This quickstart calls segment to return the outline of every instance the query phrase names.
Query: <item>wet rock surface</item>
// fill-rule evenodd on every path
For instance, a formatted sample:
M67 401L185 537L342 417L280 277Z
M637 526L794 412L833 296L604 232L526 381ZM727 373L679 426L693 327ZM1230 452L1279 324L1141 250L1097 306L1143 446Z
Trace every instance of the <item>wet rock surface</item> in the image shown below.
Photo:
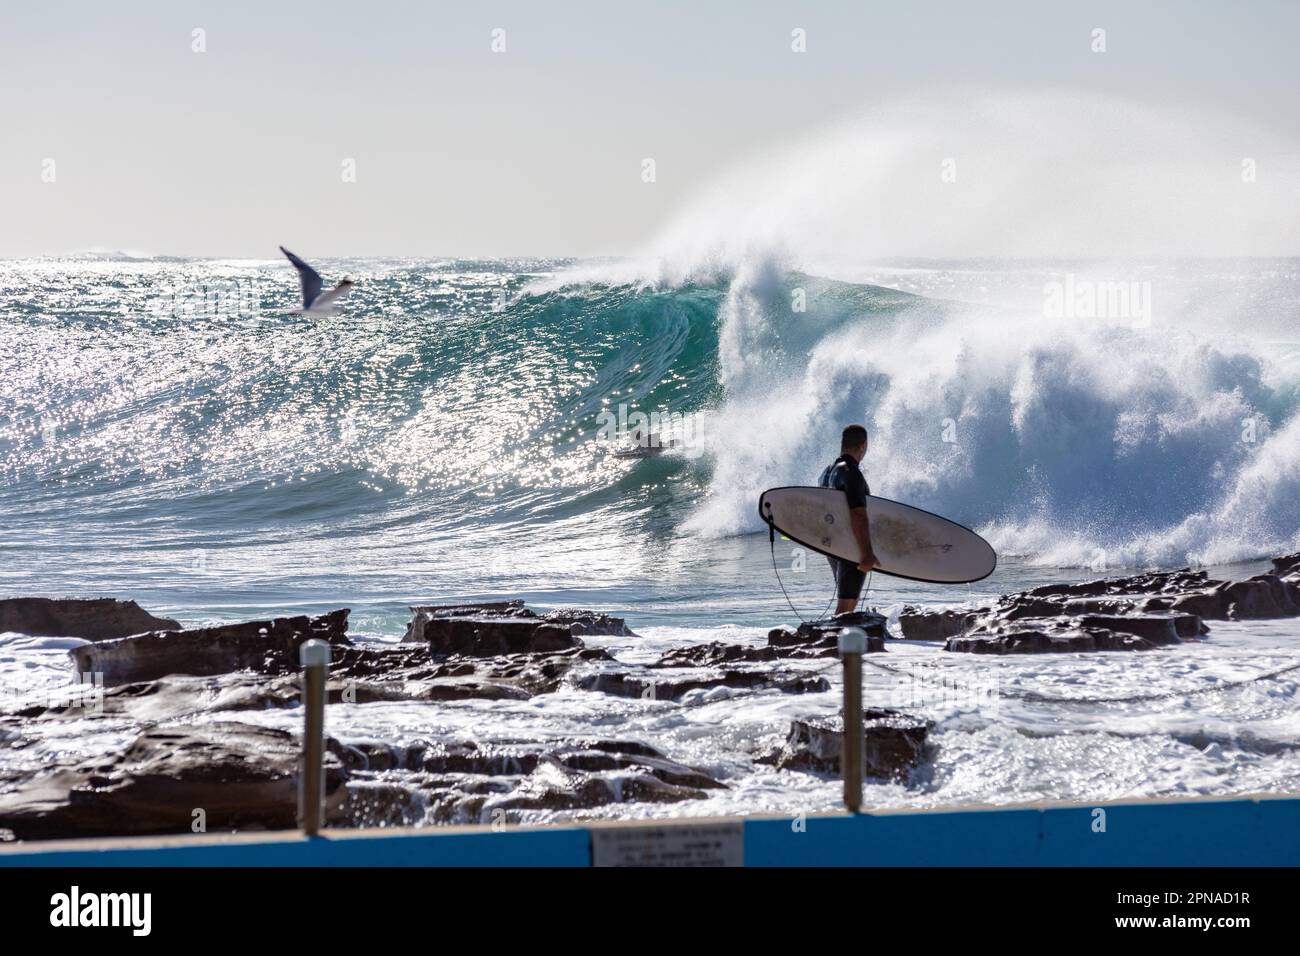
M588 610L565 608L540 615L525 606L522 600L498 602L412 606L413 617L402 640L409 642L428 641L436 652L483 653L517 653L529 651L528 642L538 628L547 627L538 640L554 640L561 630L571 636L635 636L623 619Z
M993 654L1127 650L1147 650L1201 638L1210 632L1205 620L1240 620L1300 616L1300 554L1273 559L1274 571L1238 581L1215 581L1204 571L1184 569L1065 584L1048 585L1001 597L991 604L976 608L932 609L904 606L899 615L899 627L905 639L944 641L946 651Z
M23 839L133 833L189 832L200 809L208 826L223 829L292 828L296 814L297 734L235 722L238 713L298 707L302 699L297 647L310 636L332 644L327 699L330 704L436 703L466 700L519 701L565 688L658 701L676 701L690 694L761 692L806 693L829 689L826 679L793 671L772 674L761 659L694 668L623 665L602 648L588 647L576 633L635 637L620 618L571 608L541 616L514 601L418 608L403 643L353 642L347 637L347 609L316 617L282 618L203 628L159 630L75 647L69 653L75 673L95 678L70 695L52 694L0 712L0 737L9 747L39 749L44 735L70 720L138 730L124 750L97 761L51 765L31 775L0 778L0 827ZM642 741L587 739L501 742L430 740L395 748L371 741L331 741L329 820L335 825L488 821L556 810L581 811L611 804L699 799L726 785L707 772L675 762Z
M868 777L896 780L903 780L924 761L930 723L892 710L870 708L864 712L864 773ZM784 747L756 759L781 769L790 769L829 774L840 774L844 723L842 715L830 717L792 721Z
M69 650L70 672L92 678L64 700L64 690L0 703L0 745L20 759L0 774L0 827L23 839L107 834L190 832L200 809L209 829L292 828L296 812L297 734L241 721L240 715L298 707L302 698L297 646L311 636L332 644L327 699L332 706L414 704L402 713L420 737L418 707L428 704L430 727L462 701L486 701L507 710L543 694L596 694L625 699L629 714L707 704L720 707L755 694L803 696L831 691L841 628L862 627L872 654L887 653L886 620L872 611L770 629L764 644L711 641L674 648L650 663L632 664L586 638L636 638L621 618L574 608L538 614L519 601L416 606L402 643L350 640L346 608L315 617L289 617L200 628L152 627L136 635L101 637L155 617L127 602L106 602L107 624L80 621L81 631L100 638ZM621 804L702 799L726 787L726 774L681 764L643 741L627 739L492 739L491 725L480 740L438 737L395 745L363 739L330 740L328 814L334 826L521 820L553 811L583 813ZM1300 614L1299 554L1276 558L1273 572L1238 581L1217 581L1190 569L1036 588L968 609L903 608L897 619L904 638L942 643L947 652L1006 654L1173 648L1209 633L1204 621ZM902 712L873 710L866 721L869 776L907 783L929 757L928 722ZM842 732L837 718L793 719L785 744L753 759L782 771L838 774ZM84 733L117 742L96 760L73 760L63 740Z
M1145 650L1179 641L1176 637L1158 641L1132 634L1101 629L1078 628L1062 623L1053 623L1037 628L1020 627L999 631L975 634L949 639L945 646L946 651L985 654L998 654L1095 651L1106 650Z
M906 605L899 614L899 626L904 639L933 641L944 640L962 633L973 624L977 617L974 613L960 610L929 611Z
M339 813L355 825L381 825L386 822L417 823L513 822L526 812L588 809L612 803L696 800L727 786L706 772L675 762L643 742L623 740L582 739L565 741L521 742L487 745L471 741L433 742L421 741L395 749L379 744L353 746L347 755L351 806Z
M206 829L286 829L295 826L299 745L293 734L231 721L196 727L148 729L117 755L42 773L26 785L0 793L0 828L10 829L20 840L125 834L191 832L199 820ZM345 774L341 763L333 753L326 758L326 807L333 811L342 803Z
M882 615L870 611L849 613L821 621L803 622L797 627L785 625L771 629L768 634L766 646L759 647L713 642L674 649L663 655L654 667L682 667L713 666L731 663L763 663L784 660L836 657L839 632L846 627L862 628L867 637L867 653L879 653L885 651L886 620Z
M121 601L110 598L88 599L57 599L28 597L0 600L0 632L13 632L35 636L75 637L94 641L118 638L153 630L181 628L178 622L150 614L133 601Z
M796 627L783 626L769 631L767 645L780 648L797 648L806 651L819 651L818 656L836 656L839 631L847 627L854 627L863 630L867 638L867 653L883 652L887 633L885 616L872 611L856 611L817 621L804 621Z
M1270 560L1274 570L1272 571L1276 574L1285 576L1290 575L1300 575L1300 552L1291 554L1277 557Z
M825 678L800 674L774 674L770 672L725 670L717 674L708 674L693 678L685 677L619 673L605 673L586 676L575 683L580 689L642 699L679 701L694 691L709 692L736 689L751 690L772 689L787 693L816 693L830 690L830 683Z
M201 628L154 631L82 646L69 651L78 673L100 675L105 686L157 679L171 674L214 675L250 669L269 674L298 670L298 645L313 637L344 646L351 644L346 635L348 612L347 608L316 617L293 617Z

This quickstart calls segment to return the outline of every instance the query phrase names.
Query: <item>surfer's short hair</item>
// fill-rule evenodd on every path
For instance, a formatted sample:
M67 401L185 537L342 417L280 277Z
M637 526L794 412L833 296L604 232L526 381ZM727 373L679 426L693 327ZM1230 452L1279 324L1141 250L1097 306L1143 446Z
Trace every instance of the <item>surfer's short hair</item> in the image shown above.
M861 447L868 439L868 433L865 427L859 424L852 424L844 428L842 435L841 451L847 451Z

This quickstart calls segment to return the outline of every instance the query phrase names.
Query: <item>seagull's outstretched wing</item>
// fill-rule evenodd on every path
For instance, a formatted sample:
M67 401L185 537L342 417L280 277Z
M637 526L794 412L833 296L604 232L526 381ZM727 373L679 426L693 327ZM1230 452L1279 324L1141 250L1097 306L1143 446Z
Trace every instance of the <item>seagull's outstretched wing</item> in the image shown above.
M317 299L320 294L323 284L321 277L312 267L300 258L280 245L280 249L298 271L301 283L304 309L310 308Z
M343 279L334 288L318 296L311 307L313 311L322 311L330 309L334 303L350 292L354 284L351 279Z

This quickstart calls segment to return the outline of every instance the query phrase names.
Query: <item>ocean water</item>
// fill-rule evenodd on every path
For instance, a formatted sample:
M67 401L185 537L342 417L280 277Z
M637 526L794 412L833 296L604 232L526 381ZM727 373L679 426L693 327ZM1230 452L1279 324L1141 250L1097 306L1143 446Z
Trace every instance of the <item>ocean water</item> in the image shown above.
M1041 583L1196 564L1228 577L1257 573L1271 556L1300 548L1300 260L1151 260L1125 266L1087 261L934 260L799 264L766 255L671 275L630 263L533 260L321 260L327 284L348 273L358 286L335 315L296 316L296 277L282 260L182 260L114 254L0 263L0 594L127 597L187 625L352 607L352 630L364 640L398 640L414 603L521 597L534 607L585 606L623 615L641 638L592 638L629 663L652 661L666 648L710 640L762 643L767 628L821 615L831 594L824 560L766 536L755 510L760 490L810 482L834 455L842 425L862 420L873 433L865 467L873 492L941 513L982 532L1000 553L999 570L979 584L946 588L873 576L868 601L879 609L963 603ZM1153 653L985 659L945 654L930 644L894 642L868 675L868 703L900 703L935 720L935 763L908 786L876 784L869 799L884 806L1300 789L1300 671L1267 676L1300 661L1300 621L1215 624L1208 641ZM442 734L491 738L602 733L638 737L723 778L731 789L704 802L605 808L618 815L818 810L836 805L835 782L753 765L752 754L783 737L790 717L835 712L840 694L717 693L675 702L627 700L569 690L524 701L331 707L331 733L388 740ZM19 698L68 680L67 640L0 637L0 686ZM623 459L616 425L631 420L678 442L659 458ZM101 726L21 759L45 760L117 746L128 729ZM1125 307L1096 316L1083 292L1120 280L1134 293ZM221 715L296 728L293 712Z

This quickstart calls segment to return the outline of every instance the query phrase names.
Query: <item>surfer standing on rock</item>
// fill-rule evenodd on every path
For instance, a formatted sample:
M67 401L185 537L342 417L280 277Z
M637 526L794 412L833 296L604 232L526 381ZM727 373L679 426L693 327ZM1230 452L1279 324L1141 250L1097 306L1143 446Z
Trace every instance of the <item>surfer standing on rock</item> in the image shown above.
M818 483L820 487L842 490L847 496L853 533L861 548L861 562L855 566L848 561L828 556L836 584L837 601L836 615L852 612L856 608L868 572L879 564L872 547L866 501L871 491L859 466L868 449L868 433L864 426L852 423L843 430L840 456L822 472Z

